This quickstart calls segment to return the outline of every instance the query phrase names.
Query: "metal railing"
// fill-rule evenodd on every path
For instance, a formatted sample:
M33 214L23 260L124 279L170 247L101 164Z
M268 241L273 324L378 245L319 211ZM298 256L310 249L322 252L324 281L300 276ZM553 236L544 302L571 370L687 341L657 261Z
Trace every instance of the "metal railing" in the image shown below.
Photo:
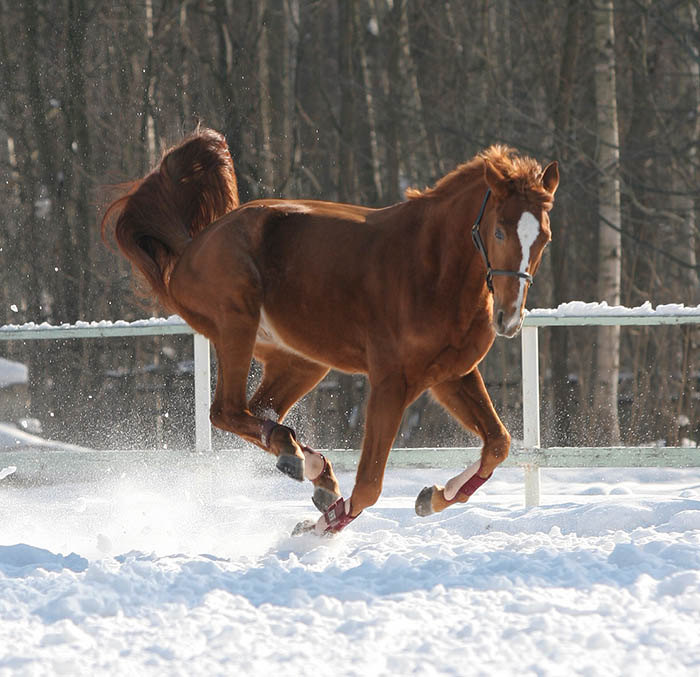
M540 448L540 411L538 331L541 327L616 325L626 326L700 324L700 308L652 310L648 309L612 309L589 313L584 304L582 312L555 312L544 309L533 310L525 317L521 334L523 406L523 447L512 451L505 465L522 467L525 472L525 502L527 506L540 505L540 468L597 467L700 467L700 449L680 447L596 447L590 448L562 447ZM211 451L211 428L209 420L211 397L210 346L206 338L196 333L178 317L132 322L98 322L56 326L45 325L27 326L8 325L0 328L0 340L18 340L97 338L184 334L193 335L195 410L195 450L201 452ZM480 450L473 448L452 448L448 449L397 449L392 452L391 464L451 467L472 462ZM343 450L346 462L357 459L357 452ZM339 458L340 451L331 453L331 457Z

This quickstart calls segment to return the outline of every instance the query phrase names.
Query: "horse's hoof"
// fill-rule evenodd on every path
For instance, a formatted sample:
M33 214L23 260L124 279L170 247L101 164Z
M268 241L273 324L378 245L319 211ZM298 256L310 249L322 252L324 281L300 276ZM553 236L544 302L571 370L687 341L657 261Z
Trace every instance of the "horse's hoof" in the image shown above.
M330 491L320 486L315 488L312 498L313 505L322 513L325 513L330 507L340 496L340 495Z
M302 535L306 533L313 532L316 524L313 520L304 520L296 524L291 534L293 536L298 536Z
M300 482L304 480L304 459L290 454L279 454L276 464L277 469L291 478Z
M432 506L432 498L434 487L424 487L419 494L415 503L415 510L417 515L423 517L434 513Z

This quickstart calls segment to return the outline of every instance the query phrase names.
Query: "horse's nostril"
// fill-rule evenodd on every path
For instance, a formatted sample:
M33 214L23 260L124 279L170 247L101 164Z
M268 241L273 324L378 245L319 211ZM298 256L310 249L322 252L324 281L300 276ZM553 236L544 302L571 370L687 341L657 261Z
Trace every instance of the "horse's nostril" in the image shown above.
M499 310L497 314L497 322L498 326L502 328L504 323L503 321L504 317L504 312L503 310Z

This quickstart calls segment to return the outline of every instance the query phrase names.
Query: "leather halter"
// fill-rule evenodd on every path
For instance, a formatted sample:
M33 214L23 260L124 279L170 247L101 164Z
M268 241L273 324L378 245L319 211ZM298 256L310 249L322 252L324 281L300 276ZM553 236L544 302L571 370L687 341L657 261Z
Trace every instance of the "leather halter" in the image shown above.
M485 246L480 234L480 224L489 198L491 193L491 189L487 189L477 218L472 228L472 239L477 250L480 253L486 267L486 282L489 290L493 295L494 291L492 279L494 275L499 275L515 277L525 279L531 286L533 281L532 275L526 272L492 269Z

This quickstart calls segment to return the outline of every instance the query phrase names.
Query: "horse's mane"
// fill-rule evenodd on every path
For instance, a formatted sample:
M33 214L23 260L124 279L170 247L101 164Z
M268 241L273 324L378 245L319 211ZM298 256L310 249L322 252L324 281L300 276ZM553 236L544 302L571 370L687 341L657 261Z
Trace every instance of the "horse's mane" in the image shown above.
M552 195L545 190L542 181L542 169L540 164L531 157L518 155L516 150L506 145L495 144L482 151L469 161L460 165L442 178L432 187L421 190L409 187L406 191L406 199L435 198L453 195L473 181L483 176L485 162L491 163L507 180L512 191L520 193L531 203L540 205L543 209L548 210L554 205Z

